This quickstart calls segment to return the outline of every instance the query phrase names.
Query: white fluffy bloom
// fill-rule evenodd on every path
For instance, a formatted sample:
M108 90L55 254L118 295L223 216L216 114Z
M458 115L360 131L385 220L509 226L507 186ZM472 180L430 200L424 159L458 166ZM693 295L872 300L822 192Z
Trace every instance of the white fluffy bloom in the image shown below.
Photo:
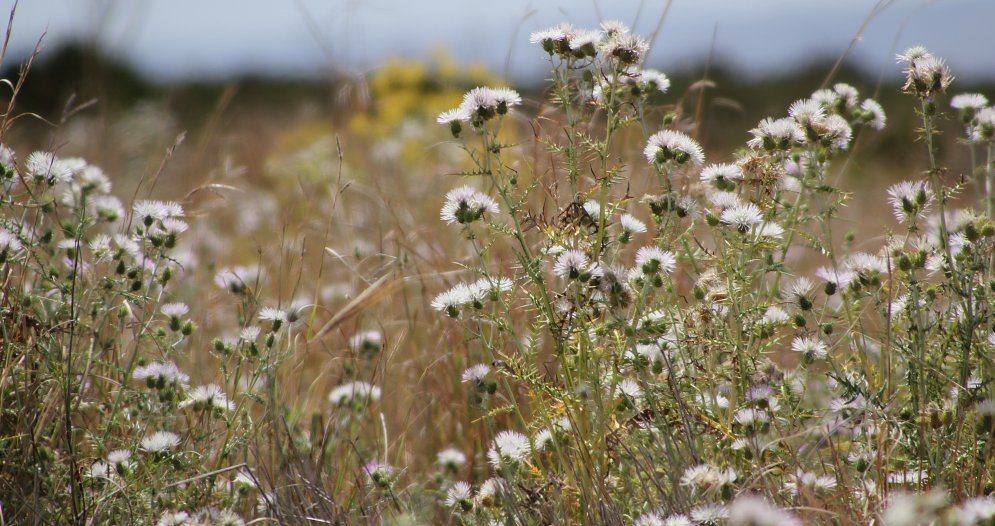
M791 319L785 310L777 306L770 306L765 312L760 321L761 323L766 324L778 325L785 323Z
M161 431L145 437L141 442L141 448L146 451L153 453L159 453L167 451L179 445L180 441L179 435L166 431Z
M596 47L600 42L602 38L602 34L600 31L590 30L580 30L574 32L567 37L567 42L570 49L574 51L581 51L587 46Z
M988 100L984 95L976 93L966 93L953 96L950 101L950 106L959 110L971 110L976 111L988 105Z
M826 343L815 337L795 337L791 344L791 349L795 352L803 355L809 358L816 359L825 359L828 355L828 347Z
M240 331L239 335L239 339L244 341L251 342L255 341L258 337L261 331L260 327L256 326L247 326Z
M492 446L487 454L489 462L495 467L499 467L503 464L520 462L526 459L531 451L531 446L527 436L515 431L507 430L498 433L492 442Z
M465 370L462 375L462 383L478 383L484 380L491 370L489 366L481 363L482 364L477 364L470 367Z
M438 464L444 467L455 470L458 469L466 463L466 455L460 450L450 447L438 452L437 459Z
M964 526L989 524L995 516L995 498L989 495L967 499L955 508L956 525Z
M17 252L22 249L23 245L16 235L0 227L0 253L5 252Z
M743 203L727 209L722 212L720 218L722 223L735 226L741 231L746 232L751 226L763 223L763 216L762 212L758 206L752 203Z
M809 98L796 101L789 108L788 114L801 126L810 126L814 123L822 120L825 116L825 109L822 103L818 100Z
M925 181L904 181L890 186L887 191L888 199L892 206L896 219L902 223L913 222L924 216L933 199L933 193Z
M642 268L647 273L654 273L660 271L669 274L675 270L677 261L676 256L671 252L663 250L657 247L649 246L639 248L635 257L636 265Z
M587 269L589 262L588 257L582 252L578 250L568 250L559 254L554 264L553 273L560 277L574 279Z
M726 520L729 516L729 511L726 506L719 504L707 504L693 508L690 513L692 521L700 525L717 525Z
M978 111L969 129L969 138L974 142L979 142L992 141L995 137L995 107L987 107Z
M624 378L617 383L614 394L616 396L624 398L628 401L633 402L639 402L643 396L643 390L637 382L628 378Z
M704 161L704 154L700 145L688 136L680 132L669 130L663 130L649 137L643 154L650 163L661 164L672 160L682 164L689 161L696 165L701 165Z
M566 23L562 23L550 28L531 33L529 41L534 44L551 45L561 42L566 44L570 37L575 31L572 25Z
M707 197L711 204L716 207L723 210L741 205L743 202L739 195L734 192L724 191L716 191L708 194Z
M872 99L865 99L859 108L866 114L865 117L866 123L877 130L881 130L885 127L887 119L883 107L876 101Z
M700 178L702 182L709 184L719 183L729 181L735 181L743 179L742 169L738 165L732 164L712 164L707 166L701 171Z
M455 122L465 122L470 120L470 113L466 107L458 107L453 109L447 110L439 114L437 118L437 123L442 124L449 125Z
M381 396L381 389L364 381L355 381L338 386L331 391L328 396L329 401L337 405L344 405L356 401L362 402L379 400Z
M757 229L755 234L759 237L764 237L768 238L779 239L784 235L785 231L783 227L774 222L768 222L764 221Z
M140 380L145 380L149 387L163 388L168 385L180 384L184 384L189 380L189 376L181 371L173 362L153 362L143 366L136 367L132 374L133 379Z
M173 318L177 318L186 315L189 311L189 307L183 303L167 303L160 306L160 311L166 316Z
M468 483L461 481L454 483L447 491L447 495L445 501L446 506L451 507L456 507L465 501L469 501L472 497L472 488Z
M802 521L792 514L771 504L761 497L744 495L737 498L729 508L729 526L802 526Z
M73 172L71 166L58 158L53 153L37 151L29 155L25 163L25 168L28 175L40 179L44 179L53 184L72 182Z
M647 231L647 227L645 223L628 213L625 213L620 216L620 224L623 232L634 233L643 233Z
M665 94L671 85L670 79L663 73L659 71L651 69L645 69L640 71L636 77L641 87L648 92L658 91Z
M235 409L235 403L229 400L221 387L216 384L209 384L198 386L188 393L187 399L180 404L183 407L193 406L194 409L216 409L224 411L231 411Z
M445 198L445 202L440 213L440 218L450 224L456 223L467 224L480 219L484 213L495 214L499 213L500 209L496 201L489 196L476 190L469 186L462 186L448 192Z
M278 321L282 322L288 319L286 311L271 307L263 307L258 314L259 319L265 321Z
M786 150L804 141L804 133L796 121L790 118L775 119L765 118L750 132L754 137L748 141L747 145L754 149L777 150Z

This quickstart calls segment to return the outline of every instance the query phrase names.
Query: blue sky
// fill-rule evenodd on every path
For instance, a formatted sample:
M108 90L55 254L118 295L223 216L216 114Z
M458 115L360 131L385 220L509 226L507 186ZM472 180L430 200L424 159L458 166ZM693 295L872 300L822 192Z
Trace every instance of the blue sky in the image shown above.
M27 51L45 30L48 48L65 38L95 38L104 48L129 60L145 73L159 80L199 77L221 77L235 73L265 69L285 74L322 75L334 69L370 70L388 56L421 57L442 45L463 62L482 62L497 72L507 71L512 78L533 78L544 70L543 55L528 45L528 33L564 21L593 28L602 19L618 19L631 24L644 36L653 30L666 4L665 0L485 0L21 0L11 41L16 55ZM713 43L717 55L756 75L793 68L813 56L836 55L846 47L876 3L872 0L674 0L648 62L665 70L705 57ZM854 48L853 60L874 70L897 71L893 53L920 43L946 59L960 78L995 78L995 53L991 53L995 0L896 0L872 21ZM0 0L6 13L14 0Z

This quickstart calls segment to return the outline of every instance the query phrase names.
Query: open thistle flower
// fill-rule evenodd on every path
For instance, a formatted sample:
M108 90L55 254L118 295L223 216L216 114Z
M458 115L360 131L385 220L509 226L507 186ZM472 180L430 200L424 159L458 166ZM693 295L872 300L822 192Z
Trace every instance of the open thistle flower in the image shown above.
M219 412L231 411L235 409L235 403L229 400L221 387L215 384L209 384L196 387L188 393L187 398L179 405L182 407L191 407L197 411L213 410Z
M608 37L600 43L601 50L605 56L617 60L619 64L626 66L635 65L641 62L649 48L648 42L638 36L627 33L618 33Z
M763 216L762 212L758 206L752 203L743 203L727 209L721 213L720 220L723 224L734 226L739 232L744 233L748 232L752 226L757 225L763 222Z
M795 120L790 118L775 119L765 118L750 132L754 137L747 142L748 146L754 149L762 149L768 151L788 151L794 146L803 142L805 138L803 131Z
M359 406L379 400L381 396L381 389L366 382L360 381L355 381L338 386L331 391L328 396L329 401L338 406L350 405Z
M740 495L729 508L729 516L728 525L733 526L802 526L802 521L789 512L773 505L761 497L749 495Z
M648 230L646 224L631 214L625 213L621 215L619 220L622 234L626 236L625 242L628 242L630 235L637 233L644 233Z
M472 488L467 482L460 481L452 485L447 491L447 495L445 501L446 506L452 508L456 508L463 512L469 512L473 508L472 493Z
M636 77L639 86L642 92L648 95L656 92L663 93L667 92L671 85L670 79L662 72L652 69L644 69L639 71Z
M148 388L163 389L170 386L175 387L185 385L189 380L189 376L181 371L173 362L153 362L146 365L137 367L133 370L132 377L136 380L145 380Z
M943 60L933 55L920 46L916 46L897 56L897 62L906 64L906 82L902 89L906 92L922 98L931 98L937 94L943 93L953 80L949 68L945 65Z
M721 504L704 504L696 507L692 509L690 515L692 520L695 524L707 526L716 526L723 523L729 516L729 511L727 507Z
M437 124L448 125L454 137L458 137L462 129L462 123L470 121L471 113L467 108L461 106L456 108L445 111L439 114L437 118Z
M859 122L868 125L877 130L881 130L885 127L887 120L883 107L876 101L872 99L865 99L860 106Z
M441 219L450 224L469 224L482 218L485 213L498 214L500 209L496 201L489 196L476 190L469 186L462 186L448 192L440 214Z
M51 185L71 182L73 178L73 172L71 166L58 158L53 153L37 151L29 155L25 163L25 168L28 175L39 181L44 181Z
M503 466L514 466L523 461L528 457L531 452L531 446L527 436L521 433L509 430L505 430L497 434L492 442L492 446L487 454L488 460L494 468L499 468Z
M141 449L154 454L167 452L180 444L180 438L177 434L166 431L161 431L145 437L141 442Z
M995 138L995 107L989 107L979 110L969 128L969 137L971 141L976 143L985 142L992 142Z
M671 252L663 250L657 247L642 247L637 251L635 259L636 265L640 267L645 274L650 275L660 272L668 274L672 273L676 267L677 260L675 255Z
M911 224L924 217L933 199L933 194L927 183L923 181L904 181L889 187L887 191L888 199L892 206L896 219L901 222Z
M577 30L567 37L568 46L576 58L593 57L597 54L597 50L602 39L602 34L600 31L588 30Z
M743 174L742 170L738 165L732 164L712 164L704 168L700 174L700 178L703 183L711 185L721 191L731 191L735 189L735 182L743 179Z
M468 116L469 120L473 126L480 127L487 121L497 116L506 114L511 107L521 104L521 97L515 90L505 88L476 87L466 93L459 108ZM453 121L449 120L451 126Z
M573 54L569 41L575 33L573 26L567 23L562 23L550 28L534 32L530 36L529 42L535 44L540 44L545 51L551 55L558 54L568 56Z
M445 312L451 317L455 318L459 316L461 306L465 304L469 296L469 292L468 287L464 284L460 284L448 290L437 295L433 300L431 304L432 308L437 311Z
M976 93L966 93L953 96L950 102L951 107L958 110L962 121L966 124L971 122L974 118L978 111L984 108L988 105L988 100L984 95Z
M553 269L553 273L558 276L563 278L574 279L580 278L584 275L588 274L587 269L589 262L588 257L583 252L576 250L568 250L559 254L555 262Z
M465 454L460 450L450 447L438 452L437 457L438 464L450 472L456 472L466 463L467 459Z
M669 130L663 130L649 137L643 154L650 163L661 165L671 161L681 165L690 162L696 165L701 165L704 161L704 154L700 145L688 136L680 132Z
M815 337L797 337L792 340L791 347L792 351L801 354L806 362L811 362L817 359L825 359L828 355L828 347L826 343Z

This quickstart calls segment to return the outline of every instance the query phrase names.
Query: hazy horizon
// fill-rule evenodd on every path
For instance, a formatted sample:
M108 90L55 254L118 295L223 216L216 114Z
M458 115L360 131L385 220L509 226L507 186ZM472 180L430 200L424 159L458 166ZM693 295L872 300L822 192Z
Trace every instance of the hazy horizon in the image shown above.
M19 4L11 42L12 57L23 57L46 29L45 48L52 49L67 40L93 41L109 53L124 59L142 73L157 81L223 77L264 71L277 74L319 76L342 69L365 71L379 66L387 57L422 58L441 46L462 63L481 63L514 79L531 79L545 70L544 55L529 49L528 33L566 20L580 27L595 27L599 20L618 19L631 24L643 35L652 33L667 3L619 0L607 5L595 2L572 5L568 2L513 0L484 13L479 3L433 0L416 5L392 0L293 0L274 10L273 3L260 0L214 0L207 4L190 0L137 0L129 2L110 0L33 0ZM868 0L838 0L831 3L782 0L756 0L746 5L740 2L674 0L647 63L666 69L713 56L752 75L791 70L815 57L838 56L848 45L876 3ZM959 78L981 80L995 78L995 57L983 45L995 16L995 2L980 0L914 1L897 0L871 20L850 56L853 63L867 69L897 72L893 54L918 43L945 58Z

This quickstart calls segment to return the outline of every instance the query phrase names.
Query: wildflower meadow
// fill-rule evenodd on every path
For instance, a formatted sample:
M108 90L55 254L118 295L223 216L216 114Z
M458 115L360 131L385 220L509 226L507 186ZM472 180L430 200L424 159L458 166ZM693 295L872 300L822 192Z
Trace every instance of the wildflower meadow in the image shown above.
M543 90L529 95L484 72L462 78L469 88L385 101L418 107L417 118L352 119L345 134L299 134L268 150L264 180L248 178L235 159L183 177L170 168L210 149L155 116L138 117L159 146L145 149L139 136L119 136L116 147L136 152L112 171L69 152L89 135L84 107L49 117L49 148L16 150L18 128L36 116L18 112L17 97L32 60L3 85L7 99L0 129L0 524L216 524L689 525L782 526L806 524L995 525L995 109L983 93L963 93L943 59L918 46L900 53L893 67L906 80L879 87L902 102L887 115L872 90L837 82L803 87L811 94L738 131L734 149L704 149L693 86L679 94L666 73L645 67L649 42L618 21L589 29L562 24L520 38L550 66ZM860 163L856 150L897 122L907 126L907 141L889 148L922 164L869 195L843 184ZM375 103L380 85L427 84L410 72L370 83Z

